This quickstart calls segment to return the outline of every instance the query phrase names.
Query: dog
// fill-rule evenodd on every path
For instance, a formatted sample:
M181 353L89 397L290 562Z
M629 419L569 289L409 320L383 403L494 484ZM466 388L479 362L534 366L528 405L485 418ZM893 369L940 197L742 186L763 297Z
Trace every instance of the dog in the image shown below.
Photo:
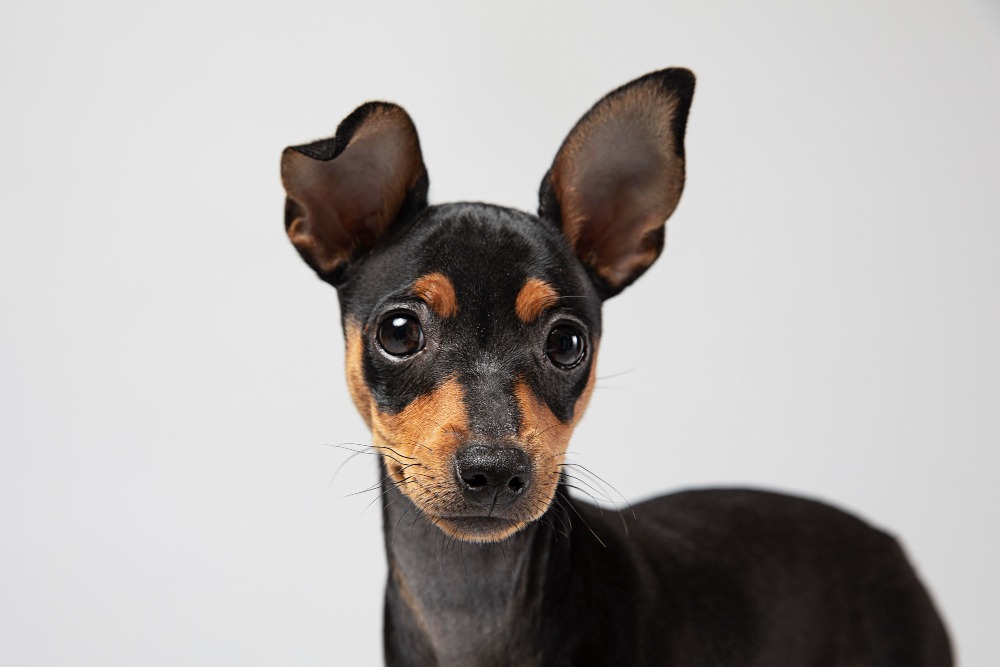
M570 496L564 458L568 442L592 395L601 330L601 305L640 277L662 252L666 222L679 202L685 179L684 135L695 83L692 72L674 67L651 73L614 90L595 104L570 131L541 183L537 215L482 203L427 204L428 179L414 123L401 107L385 102L365 103L340 123L334 137L285 149L281 163L287 234L305 262L337 290L346 344L346 372L351 398L370 429L382 474L383 520L389 574L385 593L384 658L389 666L612 665L951 666L951 645L938 613L895 539L850 515L810 500L754 490L720 489L675 493L639 504L622 515Z

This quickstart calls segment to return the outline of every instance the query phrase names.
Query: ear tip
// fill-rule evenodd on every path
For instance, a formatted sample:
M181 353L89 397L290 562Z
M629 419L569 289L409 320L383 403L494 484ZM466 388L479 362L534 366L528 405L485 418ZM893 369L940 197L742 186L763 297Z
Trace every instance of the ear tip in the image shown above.
M681 67L669 67L651 73L662 78L671 79L678 83L683 83L688 86L693 87L696 80L696 76L690 69Z
M340 155L347 146L358 128L371 116L379 113L395 115L416 137L416 128L411 118L404 108L394 103L383 101L370 101L361 105L339 123L334 136L298 145L289 146L282 152L282 162L289 160L297 153L313 159L326 162L332 160Z
M672 99L675 105L671 124L675 142L675 152L678 158L684 159L685 155L684 140L688 117L695 89L696 77L691 70L684 68L665 68L651 73L639 79L634 83L647 82L654 82L663 92L667 96Z
M691 70L684 68L667 68L650 73L635 82L655 81L666 91L677 97L683 106L689 106L695 90L696 78Z
M290 146L285 149L282 154L282 162L296 158L296 154L302 155L315 160L324 161L332 160L340 151L336 150L337 146L336 137L330 137L303 144Z
M338 127L337 133L341 135L342 129L353 128L363 121L376 114L390 114L394 115L408 125L414 127L412 120L409 115L403 107L391 102L379 100L365 102L358 107L342 121Z

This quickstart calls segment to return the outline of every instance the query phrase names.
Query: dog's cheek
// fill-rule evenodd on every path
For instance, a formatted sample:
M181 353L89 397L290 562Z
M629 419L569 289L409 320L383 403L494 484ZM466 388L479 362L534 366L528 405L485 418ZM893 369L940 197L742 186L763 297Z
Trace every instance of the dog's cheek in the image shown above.
M364 340L361 326L356 321L348 321L345 325L345 337L346 347L345 362L347 380L349 392L357 410L369 428L372 429L373 398L365 380L363 368Z
M532 460L535 483L530 486L530 497L526 499L533 514L540 515L548 507L555 493L564 456L573 428L572 423L561 422L542 400L537 397L526 382L520 380L515 387L514 392L523 416L518 436L520 442Z
M593 342L594 354L592 358L586 385L574 403L573 418L568 422L561 422L546 404L536 396L527 383L523 381L518 382L514 391L521 409L523 420L519 434L519 439L532 459L536 481L531 490L529 505L540 516L551 503L559 481L568 444L574 430L586 409L593 391L596 380L596 365L597 340Z
M431 392L418 397L399 413L393 414L373 410L372 428L376 445L385 448L381 451L392 479L409 495L410 487L430 489L433 496L453 474L454 454L460 443L468 438L469 422L465 407L463 390L457 379L451 378ZM404 484L411 477L418 481L416 485Z

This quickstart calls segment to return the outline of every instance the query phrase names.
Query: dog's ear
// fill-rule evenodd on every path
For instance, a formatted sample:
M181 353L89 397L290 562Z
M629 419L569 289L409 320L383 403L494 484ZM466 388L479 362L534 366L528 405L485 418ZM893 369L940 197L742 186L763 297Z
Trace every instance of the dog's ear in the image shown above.
M426 206L428 182L416 130L408 114L399 106L381 102L372 102L359 107L339 125L335 137L284 149L281 162L281 178L286 191L285 226L289 237L304 260L325 280L338 285L348 265L376 245L394 220L407 216Z
M567 136L541 186L539 215L558 224L574 251L593 276L604 299L615 295L639 277L657 258L663 247L666 221L678 203L685 181L684 134L695 83L694 75L687 69L664 69L639 78L608 94L586 113Z

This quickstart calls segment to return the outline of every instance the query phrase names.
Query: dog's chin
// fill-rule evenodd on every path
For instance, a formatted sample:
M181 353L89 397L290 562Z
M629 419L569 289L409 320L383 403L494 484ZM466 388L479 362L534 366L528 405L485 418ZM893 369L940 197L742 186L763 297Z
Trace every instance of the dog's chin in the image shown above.
M526 526L528 522L518 522L503 518L483 516L450 516L448 517L438 517L431 521L450 537L469 542L480 543L494 543L507 539Z

